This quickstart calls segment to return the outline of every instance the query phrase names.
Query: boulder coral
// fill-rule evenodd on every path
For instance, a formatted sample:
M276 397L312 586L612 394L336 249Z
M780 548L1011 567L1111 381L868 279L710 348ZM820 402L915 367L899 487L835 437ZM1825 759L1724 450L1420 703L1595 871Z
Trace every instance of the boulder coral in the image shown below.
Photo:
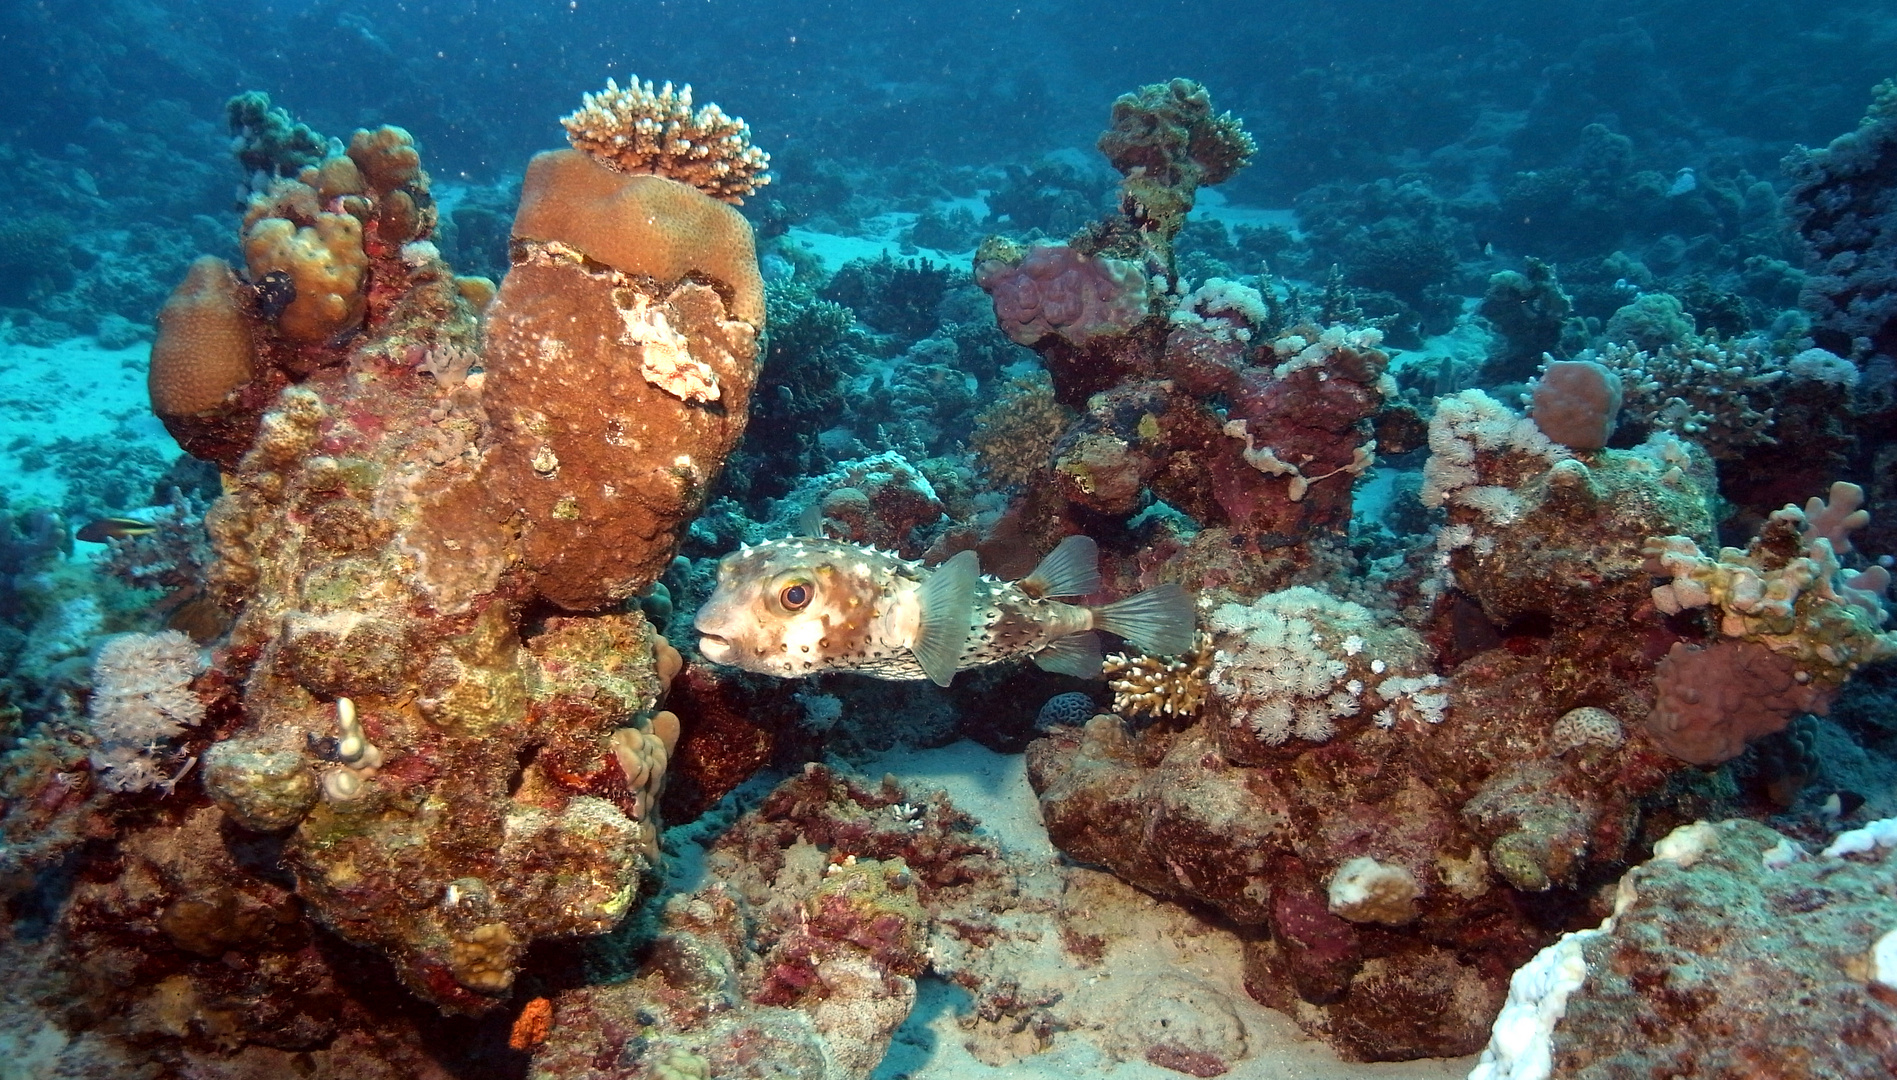
M213 256L204 256L195 261L158 315L160 331L154 347L147 379L153 412L166 421L214 409L225 401L226 396L250 380L257 361L253 319L247 310L248 294L227 263Z

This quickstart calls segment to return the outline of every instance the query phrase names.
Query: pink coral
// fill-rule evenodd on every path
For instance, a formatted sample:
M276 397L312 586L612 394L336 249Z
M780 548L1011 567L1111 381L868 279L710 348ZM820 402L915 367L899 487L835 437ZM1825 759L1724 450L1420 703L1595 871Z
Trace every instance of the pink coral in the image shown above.
M1782 730L1795 715L1804 712L1826 713L1833 689L1796 681L1797 663L1761 645L1739 641L1724 641L1702 649L1676 643L1657 667L1658 700L1647 722L1648 733L1665 752L1697 765L1716 765L1739 755L1748 741Z
M1000 328L1015 342L1030 346L1053 333L1078 346L1096 337L1130 330L1146 316L1148 307L1146 274L1138 264L1124 260L1080 254L1068 245L1034 245L1018 263L996 258L981 260L976 269L976 282L991 295Z

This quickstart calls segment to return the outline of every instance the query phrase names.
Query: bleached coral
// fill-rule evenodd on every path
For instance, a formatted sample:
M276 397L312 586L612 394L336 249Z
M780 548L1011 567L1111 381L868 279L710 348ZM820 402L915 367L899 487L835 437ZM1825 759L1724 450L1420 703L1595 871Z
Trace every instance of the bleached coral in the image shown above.
M108 640L101 648L93 667L94 689L89 708L90 727L99 741L90 758L103 786L113 791L141 791L157 783L168 783L166 770L160 766L170 740L203 720L204 705L188 685L201 668L198 646L179 631L168 630L153 634L124 634Z
M1176 326L1194 326L1220 338L1228 336L1241 342L1249 342L1254 328L1270 324L1271 313L1263 295L1255 288L1213 276L1191 293L1183 297L1169 317L1170 323Z
M744 196L769 183L769 155L751 144L751 130L741 119L726 116L715 103L694 109L690 85L675 89L669 81L655 91L652 81L640 82L635 75L623 89L610 78L604 90L584 95L582 108L562 119L572 146L608 166L624 173L657 175L692 185L711 197L741 205Z
M1519 501L1505 497L1508 489L1491 490L1495 485L1482 483L1478 453L1498 454L1512 451L1549 464L1569 457L1566 451L1552 443L1532 420L1520 415L1478 388L1441 398L1428 426L1428 443L1431 453L1424 470L1424 482L1419 498L1426 507L1438 507L1449 501L1471 507L1493 524L1503 524L1520 510Z

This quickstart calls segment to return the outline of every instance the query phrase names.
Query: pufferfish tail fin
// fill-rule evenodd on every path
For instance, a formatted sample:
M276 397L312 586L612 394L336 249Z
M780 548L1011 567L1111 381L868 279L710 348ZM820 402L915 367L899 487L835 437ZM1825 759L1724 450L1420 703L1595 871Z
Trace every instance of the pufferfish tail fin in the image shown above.
M1177 583L1164 584L1093 610L1094 626L1125 638L1136 648L1149 655L1168 656L1186 652L1194 646L1196 635L1196 606L1191 596Z
M970 636L974 589L980 575L978 557L973 550L964 550L938 566L918 590L920 625L912 650L917 662L927 676L938 685L947 687L960 665L960 659Z

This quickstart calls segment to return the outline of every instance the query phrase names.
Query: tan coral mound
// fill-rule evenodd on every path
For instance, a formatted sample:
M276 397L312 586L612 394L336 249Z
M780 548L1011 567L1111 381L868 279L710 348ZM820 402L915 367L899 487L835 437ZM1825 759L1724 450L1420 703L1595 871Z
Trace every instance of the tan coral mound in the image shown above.
M157 316L160 328L152 352L147 382L154 412L160 416L185 416L215 408L231 392L251 378L255 354L255 343L250 321L243 308L242 287L226 262L211 255L196 260Z
M308 344L320 343L359 324L365 313L368 258L363 249L361 223L351 215L319 212L314 215L314 224L300 229L292 221L279 217L263 217L248 229L243 245L251 276L255 281L276 270L289 274L295 284L295 298L276 319L279 330L290 340Z
M728 289L732 315L761 328L765 315L764 293L750 225L737 211L684 183L652 175L626 175L609 169L578 151L541 152L530 161L513 230L514 238L560 244L623 273L648 276L668 286L701 275Z
M750 128L740 119L726 116L715 103L694 110L690 85L675 90L670 82L658 90L634 77L624 89L609 78L605 90L584 95L582 109L562 119L572 146L608 166L624 173L657 175L689 184L710 196L735 205L771 180L766 171L770 156L750 144Z

